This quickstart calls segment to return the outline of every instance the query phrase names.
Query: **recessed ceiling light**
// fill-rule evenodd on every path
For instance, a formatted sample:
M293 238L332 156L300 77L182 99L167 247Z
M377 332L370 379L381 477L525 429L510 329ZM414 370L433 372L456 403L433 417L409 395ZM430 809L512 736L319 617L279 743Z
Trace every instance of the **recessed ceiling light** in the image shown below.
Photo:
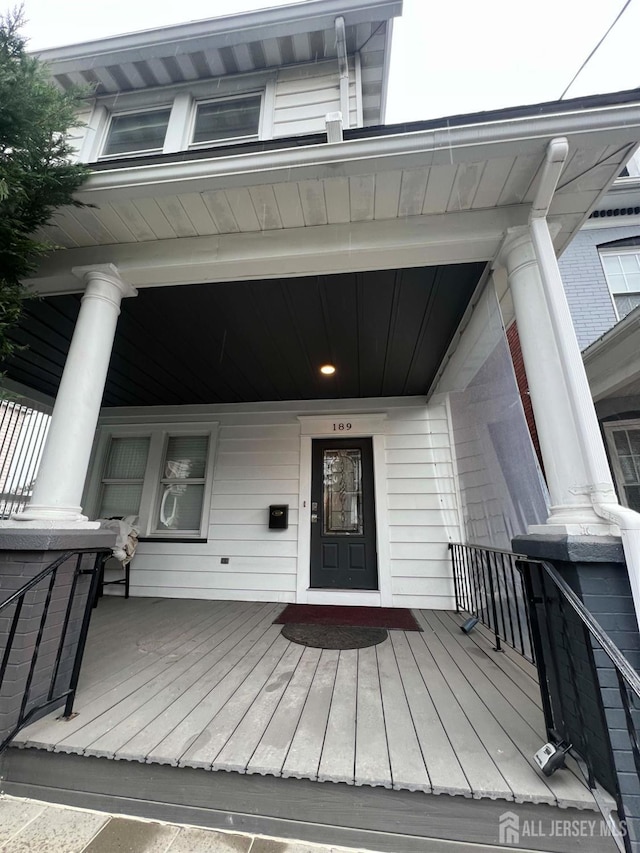
M320 372L325 375L333 375L336 371L336 367L330 364L326 364L320 367Z

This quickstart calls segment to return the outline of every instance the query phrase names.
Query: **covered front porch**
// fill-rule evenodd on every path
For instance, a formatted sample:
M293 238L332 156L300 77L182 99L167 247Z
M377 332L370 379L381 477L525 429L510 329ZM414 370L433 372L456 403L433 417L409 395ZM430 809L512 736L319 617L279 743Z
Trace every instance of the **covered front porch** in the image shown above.
M287 641L273 622L283 605L269 603L138 598L126 600L112 596L102 599L94 615L72 720L61 720L59 710L22 730L13 743L21 747L159 765L379 787L390 789L593 810L598 808L575 763L547 779L534 767L533 754L546 740L535 667L512 650L494 652L491 636L480 626L469 635L460 632L463 616L444 611L414 610L422 631L390 631L384 643L364 649L343 651L309 648Z

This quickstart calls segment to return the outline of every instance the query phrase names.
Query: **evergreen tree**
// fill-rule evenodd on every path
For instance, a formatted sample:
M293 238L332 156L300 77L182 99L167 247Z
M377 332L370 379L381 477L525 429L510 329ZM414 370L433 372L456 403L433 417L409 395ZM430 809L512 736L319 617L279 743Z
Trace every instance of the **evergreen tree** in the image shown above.
M77 125L76 111L87 91L62 92L53 83L44 64L27 54L25 40L19 33L24 20L21 8L0 17L0 362L15 350L8 333L19 321L26 292L20 282L36 268L39 258L56 247L34 237L35 229L47 223L56 207L74 203L73 194L89 174L87 166L72 163L69 158L72 150L68 137L69 130Z

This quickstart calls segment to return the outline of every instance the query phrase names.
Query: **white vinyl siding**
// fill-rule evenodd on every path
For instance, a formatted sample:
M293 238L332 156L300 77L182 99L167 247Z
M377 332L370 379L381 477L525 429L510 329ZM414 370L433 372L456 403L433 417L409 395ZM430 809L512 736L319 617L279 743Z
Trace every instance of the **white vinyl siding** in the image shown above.
M68 141L73 151L71 159L75 162L82 159L81 153L83 148L84 142L88 132L90 130L89 125L92 115L92 110L88 109L82 111L77 114L77 118L78 122L76 126L70 129L68 135Z
M107 148L112 121L134 121L135 116L170 112L163 146L155 141L153 150L169 153L187 149L192 146L197 107L246 100L254 105L257 97L261 98L260 119L254 135L262 140L326 131L326 114L340 110L340 92L337 59L245 74L201 80L186 84L125 93L95 99L92 111L81 114L80 119L89 123L89 127L74 131L74 144L83 160L90 162L111 154ZM349 60L349 127L362 126L362 104L361 81L352 56ZM229 143L224 135L207 140L202 138L194 147ZM129 147L126 153L121 146L112 156L125 156L141 149L137 146ZM237 143L254 137L252 125L251 135L235 136Z
M442 405L429 406L409 400L324 401L322 408L318 403L254 404L173 408L153 413L177 428L181 420L194 424L198 417L219 422L206 542L142 541L132 565L132 595L295 602L298 567L298 521L300 502L300 466L301 428L298 415L344 411L349 413L386 412L384 440L387 472L386 491L390 561L379 570L389 572L393 606L448 608L454 607L452 581L447 548L448 540L459 540L458 518L453 481L446 412ZM105 411L105 428L114 423L144 424L144 409ZM268 529L269 504L289 504L289 525L287 530Z
M327 113L340 110L340 94L337 62L331 61L279 70L276 83L273 137L286 137L325 131L325 121ZM356 84L355 66L351 57L350 69L349 103L350 107L349 126L355 128L358 124L358 96Z

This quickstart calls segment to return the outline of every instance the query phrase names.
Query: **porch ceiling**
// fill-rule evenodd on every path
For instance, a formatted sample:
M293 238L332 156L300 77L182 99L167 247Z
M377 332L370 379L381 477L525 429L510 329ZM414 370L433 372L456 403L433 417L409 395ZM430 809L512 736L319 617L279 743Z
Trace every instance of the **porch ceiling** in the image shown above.
M103 401L105 406L226 403L275 400L324 399L413 395L426 393L483 272L483 262L453 265L333 275L143 289L135 299L124 299ZM7 377L48 395L56 395L80 303L79 294L67 294L32 301L15 340L25 346L7 367ZM334 377L320 376L319 366L330 362L338 368Z

